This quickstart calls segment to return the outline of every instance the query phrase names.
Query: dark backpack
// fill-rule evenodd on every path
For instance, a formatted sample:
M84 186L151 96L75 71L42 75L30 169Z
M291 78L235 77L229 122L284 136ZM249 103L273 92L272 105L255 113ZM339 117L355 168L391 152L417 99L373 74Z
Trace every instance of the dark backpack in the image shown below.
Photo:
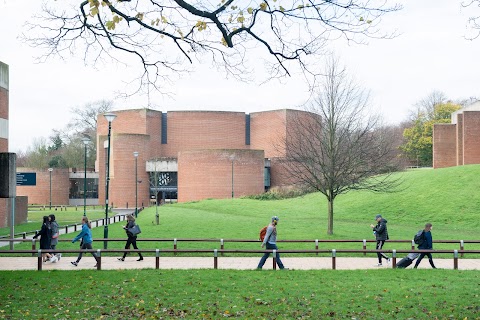
M268 226L263 227L260 231L259 238L263 243L265 237Z
M425 240L424 231L425 230L421 230L417 232L414 237L414 243L420 245L422 245Z

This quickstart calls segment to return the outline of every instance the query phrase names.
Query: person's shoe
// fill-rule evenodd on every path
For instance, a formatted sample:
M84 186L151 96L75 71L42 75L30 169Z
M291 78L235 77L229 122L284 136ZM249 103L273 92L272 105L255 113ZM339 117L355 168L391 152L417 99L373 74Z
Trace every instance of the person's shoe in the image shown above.
M143 259L143 257L138 257L140 258L136 260L138 261L142 261Z
M286 271L290 269L288 268L283 268L279 270L285 270Z
M392 263L391 262L391 258L388 258L387 261L388 264Z
M382 267L383 266L382 263L379 263L374 266L378 267Z
M58 260L58 259L55 255L53 256L48 260L52 263L56 263Z
M75 266L78 266L78 262L74 261L72 261L71 264Z
M123 257L121 258L116 258L120 261L125 261L125 258Z
M97 268L98 263L97 262L94 266L94 268Z
M60 260L62 256L62 255L63 254L60 253L56 254L56 256L58 260L59 262Z

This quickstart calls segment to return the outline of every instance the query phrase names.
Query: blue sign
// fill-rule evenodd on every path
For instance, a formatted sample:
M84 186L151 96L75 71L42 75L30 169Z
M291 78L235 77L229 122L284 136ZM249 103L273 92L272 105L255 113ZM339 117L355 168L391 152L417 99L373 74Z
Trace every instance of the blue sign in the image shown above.
M36 184L36 174L34 171L33 173L29 172L30 173L16 173L16 185L19 186L35 186Z

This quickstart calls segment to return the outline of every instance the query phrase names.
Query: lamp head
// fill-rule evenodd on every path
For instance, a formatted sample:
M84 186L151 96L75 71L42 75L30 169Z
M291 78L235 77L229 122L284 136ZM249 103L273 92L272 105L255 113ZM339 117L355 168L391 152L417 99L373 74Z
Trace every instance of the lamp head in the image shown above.
M104 116L109 123L110 123L117 117L116 114L110 113L105 113Z

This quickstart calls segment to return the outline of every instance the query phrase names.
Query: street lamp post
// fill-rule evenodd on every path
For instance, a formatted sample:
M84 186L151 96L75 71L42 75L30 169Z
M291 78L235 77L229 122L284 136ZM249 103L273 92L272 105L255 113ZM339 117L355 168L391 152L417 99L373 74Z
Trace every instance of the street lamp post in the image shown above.
M106 179L105 202L105 211L104 234L104 239L108 239L108 213L109 197L110 165L110 155L111 141L110 143L111 137L111 125L112 121L116 118L116 115L112 113L105 113L104 116L108 122L108 141L107 152L106 175ZM107 242L108 241L104 240L104 249L107 249Z
M233 200L234 197L234 158L232 158L231 161L232 161L231 164L231 194Z
M49 184L50 188L49 186L50 193L49 191L49 210L51 210L52 202L52 174L53 168L48 168L49 174L49 182L50 180Z
M82 138L82 140L84 144L84 186L84 214L82 215L86 216L86 199L87 173L87 146L90 141L90 139L86 137Z
M137 168L137 162L139 153L136 150L133 154L135 158L135 217L137 217L138 213L138 201L137 203L138 195L138 185Z

